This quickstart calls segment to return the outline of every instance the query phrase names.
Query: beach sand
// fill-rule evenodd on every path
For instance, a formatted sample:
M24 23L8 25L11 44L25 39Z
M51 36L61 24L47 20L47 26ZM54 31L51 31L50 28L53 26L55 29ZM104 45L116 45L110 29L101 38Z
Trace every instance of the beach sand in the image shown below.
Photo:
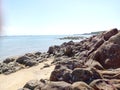
M53 70L55 66L53 65L49 67L41 69L39 69L43 67L45 63L50 64L52 64L50 63L54 60L52 59L48 59L48 61L45 61L41 63L39 63L39 65L31 67L32 68L23 69L14 73L7 75L0 75L0 90L16 90L23 87L26 83L27 82L30 80L31 80L38 79L36 80L45 79L49 79L50 75Z

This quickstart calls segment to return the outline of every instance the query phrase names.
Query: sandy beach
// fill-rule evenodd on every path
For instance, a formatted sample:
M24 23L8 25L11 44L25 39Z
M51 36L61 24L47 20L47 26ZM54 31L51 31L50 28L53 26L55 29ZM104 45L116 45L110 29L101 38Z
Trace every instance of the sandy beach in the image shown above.
M47 61L40 63L39 64L39 65L31 67L32 68L23 69L14 73L7 75L0 75L0 90L16 90L24 86L27 81L36 79L39 80L42 78L43 79L49 79L50 75L53 70L55 66L53 65L47 68L40 69L45 65L43 64L52 64L50 63L54 60L52 59L48 59Z

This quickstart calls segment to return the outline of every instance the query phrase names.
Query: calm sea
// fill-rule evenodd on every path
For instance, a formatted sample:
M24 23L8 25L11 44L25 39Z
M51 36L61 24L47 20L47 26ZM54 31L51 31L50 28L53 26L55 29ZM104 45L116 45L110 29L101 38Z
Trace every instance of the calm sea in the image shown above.
M8 57L19 55L22 55L26 53L39 51L42 52L46 52L48 50L49 46L55 45L59 45L63 43L63 42L67 42L71 40L61 40L57 39L60 38L68 35L42 35L40 36L4 36L0 37L0 60L2 60ZM81 40L74 40L76 42Z

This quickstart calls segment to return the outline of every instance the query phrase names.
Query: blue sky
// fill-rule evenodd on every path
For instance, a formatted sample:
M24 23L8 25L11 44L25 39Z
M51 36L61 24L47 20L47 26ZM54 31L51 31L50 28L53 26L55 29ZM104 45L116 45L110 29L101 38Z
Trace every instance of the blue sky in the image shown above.
M120 29L120 0L2 0L4 24L3 25L3 35L39 35L58 34L76 34L85 33L93 31L98 31L107 30L116 27L119 29Z

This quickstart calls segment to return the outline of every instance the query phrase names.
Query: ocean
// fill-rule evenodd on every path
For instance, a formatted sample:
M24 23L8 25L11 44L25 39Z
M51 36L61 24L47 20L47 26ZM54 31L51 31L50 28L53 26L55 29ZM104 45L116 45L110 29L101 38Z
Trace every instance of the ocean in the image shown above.
M39 51L42 52L47 52L48 48L51 46L56 45L60 45L64 42L72 41L70 40L62 40L58 39L66 36L68 35L41 35L39 36L1 36L0 39L0 60L2 60L8 57L16 56L18 55L22 55L26 53L30 53ZM77 42L81 40L79 40L74 40L74 42Z

